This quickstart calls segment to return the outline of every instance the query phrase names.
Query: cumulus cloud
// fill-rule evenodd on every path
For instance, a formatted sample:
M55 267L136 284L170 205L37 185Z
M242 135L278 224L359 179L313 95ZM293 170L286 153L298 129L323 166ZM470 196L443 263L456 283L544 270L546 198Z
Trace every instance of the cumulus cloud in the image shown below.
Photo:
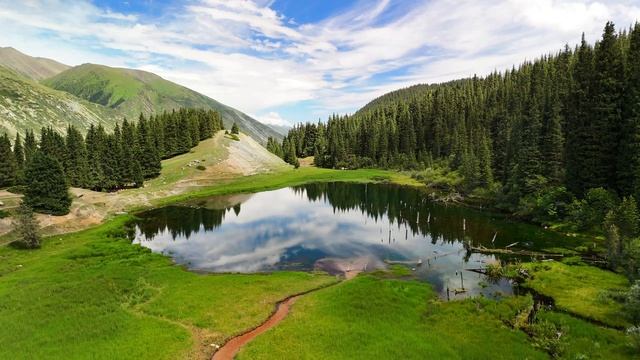
M558 50L566 43L575 44L583 31L591 41L597 39L606 20L613 20L621 27L629 26L640 17L640 4L632 0L595 1L591 0L502 0L472 1L434 0L426 2L382 0L355 2L352 8L313 23L300 23L272 9L272 1L230 0L201 0L175 5L179 8L155 18L115 12L84 1L58 0L34 0L22 2L0 0L0 28L9 30L0 33L0 46L15 46L33 55L52 57L71 64L92 62L146 69L249 113L263 113L282 106L305 102L309 112L308 121L333 112L350 112L388 91L420 82L437 82L504 69L527 59ZM275 113L269 113L261 120L273 123L285 121Z

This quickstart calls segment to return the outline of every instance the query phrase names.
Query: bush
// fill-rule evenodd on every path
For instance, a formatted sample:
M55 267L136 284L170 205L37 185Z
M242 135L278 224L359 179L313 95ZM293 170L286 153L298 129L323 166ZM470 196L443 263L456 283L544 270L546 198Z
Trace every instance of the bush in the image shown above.
M411 177L425 184L431 188L447 191L457 191L462 186L463 178L458 171L451 171L448 167L440 166L433 166L435 167L428 168L422 171L413 173Z
M537 182L533 182L530 186L536 190L520 199L518 204L517 215L526 218L530 219L537 223L554 222L563 219L567 216L569 207L573 203L574 199L573 195L564 187L560 186L548 186L546 180L542 177L537 177Z
M609 212L614 210L618 206L619 200L615 194L602 188L595 188L588 191L584 199L573 201L568 208L568 214L570 221L582 230L600 230L606 216Z
M640 352L640 326L633 326L629 328L628 328L626 332L627 335L630 341L630 345L636 352Z
M559 358L565 350L565 345L562 338L565 330L551 322L546 320L542 320L531 325L530 330L533 336L534 346L546 350L553 358Z
M6 189L8 192L16 194L24 194L26 190L26 186L22 185L13 185L15 186L11 186Z
M18 237L17 241L15 241L13 245L20 248L32 249L40 247L40 238L38 232L38 224L32 209L23 202L19 207L16 213L15 218L13 223L14 229Z
M206 167L202 165L200 165L196 166L196 169L199 170L203 171L206 170Z
M624 306L625 312L633 325L640 326L640 280L636 280L634 284L630 289L627 295L626 300Z

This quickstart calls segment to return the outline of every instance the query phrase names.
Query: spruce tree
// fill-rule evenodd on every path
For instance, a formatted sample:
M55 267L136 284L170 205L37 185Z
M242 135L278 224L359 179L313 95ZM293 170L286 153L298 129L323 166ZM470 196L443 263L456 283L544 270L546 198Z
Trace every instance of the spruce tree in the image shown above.
M570 89L569 102L569 108L567 112L566 127L566 170L567 186L576 196L582 196L592 185L588 169L590 160L587 152L589 147L593 147L593 143L590 125L593 114L592 110L593 104L591 99L593 83L593 49L587 43L583 33L581 45L577 51L572 73L573 82Z
M613 23L607 22L601 41L597 45L594 61L594 73L593 112L590 124L590 141L587 142L586 155L590 159L588 168L589 174L588 188L600 187L606 187L610 189L615 189L617 185L616 170L616 160L621 119L622 98L624 85L624 72L622 55Z
M25 137L24 146L25 167L28 162L29 162L32 156L37 150L37 142L35 138L35 136L32 130L27 130Z
M25 162L24 149L21 137L17 132L13 147L13 152L16 165L16 173L15 180L16 184L22 184L24 180L24 168Z
M16 244L20 247L30 249L40 248L40 238L38 230L39 226L32 209L23 202L22 201L16 212L13 223L14 230L17 236Z
M234 124L232 126L231 130L231 134L237 134L235 135L239 134L239 129L238 125L234 122Z
M25 171L25 178L26 188L24 196L24 203L35 211L48 214L57 215L64 215L68 213L71 205L71 198L68 191L68 186L62 165L56 158L41 151L37 151L29 163Z
M11 143L7 134L0 136L0 188L9 186L14 185L16 178L16 173L17 167L13 152L11 148Z
M617 168L618 176L618 189L623 194L633 194L636 198L640 198L640 24L636 23L630 35L630 43L627 55L627 75L624 101L622 111L621 139L618 154L618 164Z
M66 143L66 154L64 164L65 173L70 185L76 187L83 187L87 186L89 173L87 154L85 143L81 133L73 126L69 126L67 130Z

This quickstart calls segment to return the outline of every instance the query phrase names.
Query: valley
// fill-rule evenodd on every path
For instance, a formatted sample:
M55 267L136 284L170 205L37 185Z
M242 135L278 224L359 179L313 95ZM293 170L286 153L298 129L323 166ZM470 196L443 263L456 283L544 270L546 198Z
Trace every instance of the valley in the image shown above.
M498 6L388 1L346 4L242 1L106 3L100 2L7 4L0 12L0 25L11 30L0 39L0 359L161 359L218 360L279 359L640 359L640 23L616 25L609 19L597 31L576 2L568 13L554 1L534 10L521 3L498 2ZM457 32L457 15L467 10L474 13L472 38ZM630 4L595 9L626 20L640 9ZM567 37L579 25L586 28L575 47L554 42ZM553 11L565 12L542 23L539 16ZM493 37L488 33L499 20L506 22ZM334 15L309 20L333 7ZM52 20L44 19L42 9L50 7ZM558 18L576 18L561 28ZM423 28L425 21L448 29ZM488 16L505 12L509 21Z

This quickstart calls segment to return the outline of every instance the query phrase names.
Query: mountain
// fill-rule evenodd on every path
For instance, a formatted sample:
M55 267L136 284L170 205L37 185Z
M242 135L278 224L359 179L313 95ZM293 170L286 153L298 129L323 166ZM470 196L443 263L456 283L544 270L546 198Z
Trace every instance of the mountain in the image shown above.
M150 72L91 64L84 64L69 69L51 78L44 80L43 84L57 90L64 91L78 97L113 110L121 116L125 116L130 119L136 119L141 112L147 114L169 111L182 107L214 109L221 113L225 128L230 128L235 121L242 131L261 143L265 144L269 136L279 139L283 136L268 126L235 109L187 88L164 79Z
M11 47L0 47L0 65L13 71L29 79L35 80L37 81L54 76L70 68L70 66L60 63L50 59L28 56Z
M282 135L282 136L286 136L291 128L293 127L286 125L282 125L268 124L268 126L278 133Z
M16 72L0 65L0 133L6 132L13 138L17 132L23 133L28 129L38 130L43 126L50 126L60 132L64 131L68 124L72 124L82 130L86 130L92 124L103 124L107 129L112 128L117 118L115 112L109 109L78 98L67 93L49 88Z

